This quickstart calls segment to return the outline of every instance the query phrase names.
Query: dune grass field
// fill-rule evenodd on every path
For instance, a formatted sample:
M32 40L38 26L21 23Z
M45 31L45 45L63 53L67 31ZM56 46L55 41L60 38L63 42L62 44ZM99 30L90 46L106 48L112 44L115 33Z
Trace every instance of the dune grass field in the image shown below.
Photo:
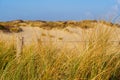
M0 38L0 80L120 80L120 29L118 24L113 24L108 22L102 21L94 21L90 20L92 21L86 21L76 22L72 21L68 22L46 22L42 21L31 22L17 21L13 23L7 22L8 23L2 22L0 22L0 27L1 31L0 35L5 35ZM32 34L32 32L27 33L26 27L31 31L35 29L29 29L31 28L38 27L37 30L40 29L37 34L41 34L38 37L37 41L38 42L34 44L30 42L31 43L27 43L22 47L22 51L19 56L15 56L17 55L17 48L15 38L16 37L10 38L10 36L22 34L25 38L25 42L26 41L30 38L32 41L35 37ZM56 30L57 34L55 36L55 32ZM26 37L28 35L31 37ZM4 40L4 37L8 37L6 38ZM46 40L48 41L43 41Z

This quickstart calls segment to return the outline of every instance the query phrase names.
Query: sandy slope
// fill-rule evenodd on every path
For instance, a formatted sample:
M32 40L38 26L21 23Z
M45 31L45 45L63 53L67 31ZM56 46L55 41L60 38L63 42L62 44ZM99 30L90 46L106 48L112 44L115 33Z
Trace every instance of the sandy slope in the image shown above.
M45 43L46 43L50 41L51 41L58 44L59 45L63 44L66 45L66 44L70 46L71 46L75 45L74 46L79 43L82 43L82 41L86 41L81 38L82 37L87 35L89 38L89 34L94 31L94 28L88 29L83 29L76 27L77 28L67 27L63 29L59 29L55 28L50 30L43 29L38 27L31 27L27 26L29 27L21 27L23 30L23 32L17 33L6 33L0 32L0 39L8 41L15 41L16 39L16 37L24 37L24 44L27 45L33 43L38 43L36 42L41 41ZM120 41L120 29L118 28L114 28L113 35L114 33L114 39L113 37L112 41ZM105 25L104 27L106 27Z

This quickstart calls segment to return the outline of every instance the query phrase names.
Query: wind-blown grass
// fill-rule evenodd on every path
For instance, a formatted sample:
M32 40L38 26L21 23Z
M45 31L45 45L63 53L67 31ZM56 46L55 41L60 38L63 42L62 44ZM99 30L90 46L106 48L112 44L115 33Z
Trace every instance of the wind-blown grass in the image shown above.
M0 80L119 80L120 78L120 45L114 45L110 40L112 34L112 30L110 29L101 28L98 30L99 29L95 29L95 32L92 32L89 37L84 38L88 41L85 45L84 44L85 48L78 47L77 49L70 49L65 47L58 47L55 45L54 45L51 43L47 45L42 44L41 42L37 45L33 45L28 47L24 47L23 51L20 58L18 60L16 57L16 52L15 47L13 44L9 45L9 44L2 41L0 41Z

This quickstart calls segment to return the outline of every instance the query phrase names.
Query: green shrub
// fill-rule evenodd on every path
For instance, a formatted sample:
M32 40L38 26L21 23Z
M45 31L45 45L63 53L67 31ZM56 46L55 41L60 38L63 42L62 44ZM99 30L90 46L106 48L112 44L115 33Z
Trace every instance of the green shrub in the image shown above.
M23 30L19 27L12 27L11 29L10 27L10 32L16 32L17 33L22 31Z

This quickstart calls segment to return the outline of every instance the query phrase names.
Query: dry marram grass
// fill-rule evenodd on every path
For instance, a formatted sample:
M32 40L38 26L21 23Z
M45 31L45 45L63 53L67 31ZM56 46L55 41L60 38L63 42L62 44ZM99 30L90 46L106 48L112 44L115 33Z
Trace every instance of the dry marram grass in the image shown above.
M87 42L83 42L77 45L79 46L78 47L71 49L67 48L64 44L63 47L59 47L54 44L53 45L51 41L49 44L45 45L40 41L37 45L25 46L24 47L22 53L20 57L21 57L19 62L17 62L16 55L16 48L13 44L12 42L11 44L3 42L1 39L0 44L0 80L119 80L120 78L120 46L119 44L115 45L111 42L111 37L113 37L113 29L106 28L102 27L98 28L97 28L93 31L85 35L83 33L83 39L87 40ZM85 47L83 49L82 45L83 46ZM89 36L86 35L90 34L89 35ZM86 44L81 44L84 43Z

